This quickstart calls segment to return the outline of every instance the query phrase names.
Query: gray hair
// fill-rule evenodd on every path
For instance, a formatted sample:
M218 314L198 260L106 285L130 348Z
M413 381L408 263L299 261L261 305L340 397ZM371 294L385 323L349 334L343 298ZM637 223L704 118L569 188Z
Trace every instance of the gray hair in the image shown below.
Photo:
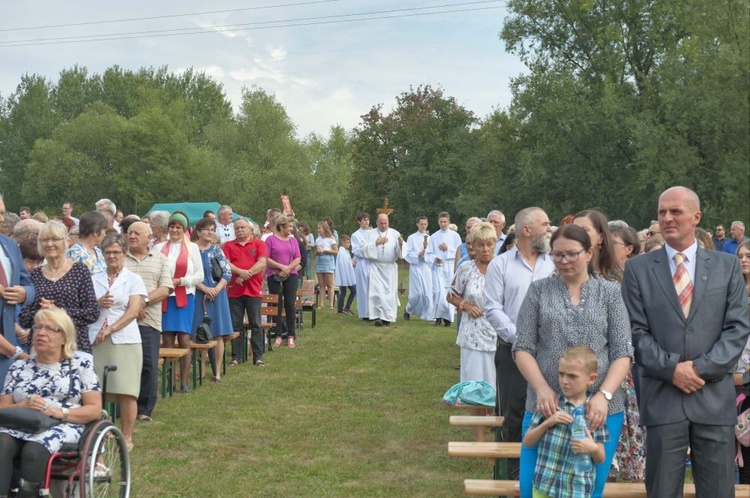
M523 226L531 224L534 220L536 211L540 211L544 212L542 208L538 207L529 207L523 209L517 213L514 222L515 228L518 233Z
M629 227L628 223L622 220L612 220L607 223L611 231L612 230L616 228L624 229Z
M57 237L61 238L66 241L66 247L69 239L67 227L62 222L55 220L50 220L42 226L39 232L39 236L37 242L38 246L38 250L41 255L44 255L42 240L48 236Z
M216 214L217 214L217 217L224 212L228 210L233 211L232 207L229 205L221 205Z
M20 221L20 217L15 213L9 212L4 213L4 219L0 226L4 227L8 229L11 234L15 226ZM2 199L1 195L0 199Z
M109 233L103 240L101 245L102 251L115 244L119 244L121 248L126 249L127 245L124 237L119 233Z
M44 225L44 224L37 220L31 219L24 219L26 220L21 220L14 226L13 235L13 239L19 242L28 239L31 234L39 235ZM67 229L65 229L66 237L67 235Z
M168 229L168 225L170 214L168 211L154 211L149 214L149 223L158 226L161 230L165 231Z
M481 223L484 221L480 218L475 216L473 217L469 217L471 218L467 219L465 224L467 224L470 222L477 223Z
M116 214L117 210L115 203L109 199L103 198L96 202L95 205L96 210L100 210L105 209L111 212L113 217Z
M505 216L501 211L497 210L493 210L489 212L486 218L487 219L494 215L499 215L504 223L506 220Z
M741 221L733 221L730 226L733 225L735 225L739 227L744 233L745 227L745 226L743 222Z

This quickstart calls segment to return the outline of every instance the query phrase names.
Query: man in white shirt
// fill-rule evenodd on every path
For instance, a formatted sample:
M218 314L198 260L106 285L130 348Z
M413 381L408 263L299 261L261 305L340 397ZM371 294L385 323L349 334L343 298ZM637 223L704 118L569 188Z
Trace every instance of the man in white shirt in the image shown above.
M389 220L386 214L380 213L377 220L377 228L369 233L366 243L361 247L363 257L369 260L368 318L375 321L375 326L386 326L395 321L399 304L398 295L398 268L397 261L401 254L403 240L399 232L389 227Z
M235 240L236 236L235 235L234 225L232 221L233 219L233 211L231 206L227 205L222 205L219 209L217 214L218 218L216 231L222 245L224 242Z
M404 320L409 320L412 315L418 315L424 320L433 321L434 315L432 267L425 259L425 253L429 242L428 225L428 220L426 216L421 216L416 219L417 232L407 238L405 259L410 264L409 277L409 297L404 315Z
M516 335L516 321L521 305L532 282L549 276L554 270L554 264L548 254L551 235L551 228L548 216L540 207L530 207L520 211L515 217L516 235L516 246L509 251L494 258L488 266L485 278L485 315L497 333L498 339L495 361L498 382L497 389L500 412L505 418L502 429L504 442L521 442L522 424L525 410L527 383L516 367L511 351ZM517 477L519 468L519 460L509 460L508 470L512 478Z
M368 303L369 271L369 261L364 257L362 248L366 243L368 237L371 231L369 215L363 211L357 214L356 218L360 228L351 235L351 240L357 291L358 296L357 300L358 316L364 320L368 320L369 307Z
M493 210L488 213L487 217L487 221L492 224L495 229L496 234L497 238L495 248L495 255L498 255L504 241L506 237L502 230L506 227L506 222L505 215L501 211L497 210Z
M450 219L448 212L440 212L438 220L440 230L431 236L425 256L426 262L432 266L433 279L434 325L438 327L441 323L449 327L454 319L455 307L446 301L446 297L452 284L454 269L454 261L457 250L462 243L459 234L449 229Z

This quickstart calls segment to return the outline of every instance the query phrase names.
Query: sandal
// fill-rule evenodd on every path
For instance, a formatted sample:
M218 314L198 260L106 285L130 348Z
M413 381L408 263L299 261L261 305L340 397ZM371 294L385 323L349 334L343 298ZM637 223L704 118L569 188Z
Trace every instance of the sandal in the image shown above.
M100 478L109 477L111 473L110 469L104 464L102 462L98 462L95 464L95 468L94 477Z
M139 415L138 414L137 420L141 422L145 422L148 423L153 421L151 417L143 414Z
M263 360L258 360L256 361L255 361L254 365L260 367L264 367L266 366Z
M238 360L234 359L229 363L229 365L230 367L239 365L239 364Z

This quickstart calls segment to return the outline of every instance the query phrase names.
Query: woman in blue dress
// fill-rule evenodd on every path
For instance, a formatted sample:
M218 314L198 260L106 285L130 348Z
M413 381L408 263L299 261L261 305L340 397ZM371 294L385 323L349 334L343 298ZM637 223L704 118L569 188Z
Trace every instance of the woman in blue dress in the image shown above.
M231 340L233 330L226 287L229 283L231 278L231 270L222 250L216 243L216 222L209 218L204 218L197 223L192 233L192 241L196 243L200 251L204 277L202 282L196 285L196 302L193 321L193 330L197 329L203 319L205 302L205 310L211 319L211 332L217 343L215 354L216 359L213 379L217 382L221 381L222 364L224 356L225 343ZM212 275L211 259L217 261L221 270L221 277L216 281Z

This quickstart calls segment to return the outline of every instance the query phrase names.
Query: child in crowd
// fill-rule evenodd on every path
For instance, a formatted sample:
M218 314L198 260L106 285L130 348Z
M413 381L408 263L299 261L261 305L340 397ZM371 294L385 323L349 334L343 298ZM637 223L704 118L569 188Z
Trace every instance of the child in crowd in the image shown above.
M336 262L336 268L334 280L335 285L339 287L340 291L338 303L338 315L344 314L351 315L351 306L356 294L356 283L354 271L354 264L350 255L351 241L349 235L340 235L340 245ZM347 292L350 293L345 305L344 304L347 296Z
M329 301L330 310L334 310L334 275L336 263L335 258L338 251L338 247L332 233L329 225L324 221L320 221L317 226L319 235L315 242L316 254L315 269L319 284L319 290L321 303L326 295ZM322 309L322 303L318 308Z
M590 472L578 473L574 470L575 454L590 454L596 464L601 463L605 457L604 442L608 441L609 436L606 424L592 434L586 427L586 439L572 439L570 425L574 419L573 415L576 408L587 403L587 390L597 379L597 356L588 346L578 345L565 351L559 361L559 382L562 393L558 395L558 411L547 419L538 411L534 413L523 442L527 448L539 444L537 462L533 482L533 498L562 497L590 497L593 491L595 476L594 466Z

